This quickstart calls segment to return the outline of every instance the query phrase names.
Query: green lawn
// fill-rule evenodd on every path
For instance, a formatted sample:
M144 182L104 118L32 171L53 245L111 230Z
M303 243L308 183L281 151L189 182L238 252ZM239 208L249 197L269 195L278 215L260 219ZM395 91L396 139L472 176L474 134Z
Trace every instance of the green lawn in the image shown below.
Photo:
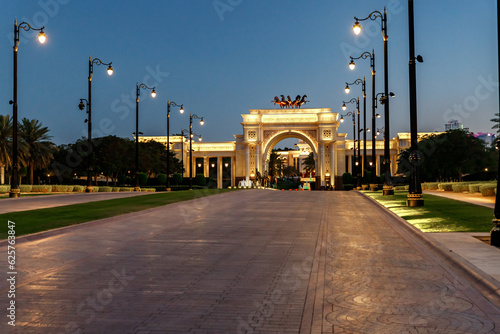
M395 191L395 196L383 196L381 192L362 191L367 195L373 198L393 212L418 228L424 232L489 232L493 226L492 221L494 217L493 213L493 209L463 202L432 195L424 194L424 207L415 207L411 208L406 206L407 191Z
M77 224L143 210L173 203L237 190L221 189L202 189L204 190L181 191L169 192L109 200L64 206L52 208L0 214L0 222L3 225L0 232L0 239L7 239L7 220L15 222L15 228L16 236L24 235L49 230L56 228Z

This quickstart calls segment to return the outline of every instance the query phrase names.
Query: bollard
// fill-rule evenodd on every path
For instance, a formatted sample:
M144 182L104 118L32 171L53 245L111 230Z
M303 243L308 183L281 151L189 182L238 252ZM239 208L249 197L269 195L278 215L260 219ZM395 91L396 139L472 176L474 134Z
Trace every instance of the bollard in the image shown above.
M490 245L497 247L500 247L500 219L493 219L493 224L495 224L495 225L490 232Z

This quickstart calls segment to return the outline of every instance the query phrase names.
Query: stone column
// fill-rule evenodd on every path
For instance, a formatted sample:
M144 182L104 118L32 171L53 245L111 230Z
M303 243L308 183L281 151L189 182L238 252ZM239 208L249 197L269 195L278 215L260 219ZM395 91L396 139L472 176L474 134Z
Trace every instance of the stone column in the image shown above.
M325 147L324 143L319 143L319 152L320 174L319 176L321 177L321 186L324 187L325 185L325 164L324 166L325 158Z
M235 187L236 186L235 181L235 176L236 160L235 162L236 156L232 157L231 156L231 161L230 165L231 171L231 187Z
M250 149L248 144L246 147L246 169L245 174L247 183L250 179Z
M209 175L209 157L203 157L203 172L205 177L208 177Z
M330 145L330 174L331 184L334 188L335 186L335 181L336 169L335 158L334 151L335 153L334 147L335 143L333 141Z
M222 189L223 185L223 161L221 156L217 157L217 187L220 189Z
M255 172L255 176L257 176L257 171L262 174L262 172L260 164L261 159L260 154L260 144L258 144L256 145L255 160L255 166L256 170Z

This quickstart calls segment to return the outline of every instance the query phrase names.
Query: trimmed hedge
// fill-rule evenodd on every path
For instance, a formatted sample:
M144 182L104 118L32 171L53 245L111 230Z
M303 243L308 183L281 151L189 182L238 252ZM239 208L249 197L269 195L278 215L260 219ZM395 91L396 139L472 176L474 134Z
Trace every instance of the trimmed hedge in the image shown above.
M453 183L439 183L438 186L439 190L450 191L454 190L452 189Z
M469 193L475 193L479 192L479 186L480 188L481 184L470 184L469 187Z
M479 187L480 193L481 191L482 196L495 196L495 192L496 186L491 184L484 184Z
M156 192L156 189L154 188L141 188L141 192Z
M52 192L53 185L33 185L32 188L32 192L38 192L45 193Z
M10 187L11 189L10 185L0 185L0 193L6 193L10 192Z
M431 190L438 190L438 184L440 183L436 182L428 182L430 183L426 183L426 189Z
M121 187L120 190L120 192L133 191L134 191L134 188L132 187Z
M452 188L453 192L459 193L462 192L468 192L469 190L469 183L458 183L456 184L452 184Z
M32 185L21 185L19 186L20 192L31 192L32 190Z
M74 187L73 185L73 192L85 192L86 188L86 186L79 185L75 185Z
M112 187L108 186L100 186L98 192L112 192Z
M52 192L73 192L74 186L72 185L53 185L52 188Z
M120 188L122 187L112 187L112 192L120 192Z

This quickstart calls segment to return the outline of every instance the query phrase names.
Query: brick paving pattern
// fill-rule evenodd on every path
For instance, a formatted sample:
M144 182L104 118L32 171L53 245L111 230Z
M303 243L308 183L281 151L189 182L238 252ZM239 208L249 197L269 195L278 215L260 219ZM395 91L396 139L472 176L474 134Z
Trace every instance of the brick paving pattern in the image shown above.
M18 244L17 257L16 328L7 327L5 306L0 308L0 333L499 333L500 311L444 264L438 262L431 253L403 234L368 200L354 192L281 192L249 190L213 196L107 219L59 235ZM7 281L0 280L0 300L6 300ZM1 257L0 268L6 274L5 256ZM6 247L0 247L0 252L6 253Z

